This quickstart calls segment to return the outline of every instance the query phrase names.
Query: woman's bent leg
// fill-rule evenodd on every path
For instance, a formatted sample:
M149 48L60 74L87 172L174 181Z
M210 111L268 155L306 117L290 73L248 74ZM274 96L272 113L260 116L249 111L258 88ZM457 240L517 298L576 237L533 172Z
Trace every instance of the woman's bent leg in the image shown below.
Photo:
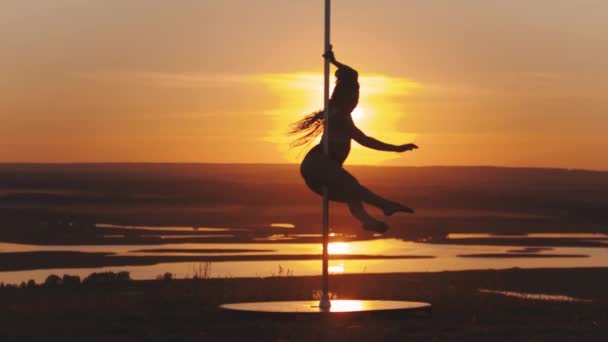
M352 201L362 201L373 205L381 209L385 210L385 214L389 215L396 211L406 209L410 209L395 202L386 199L378 195L361 185L358 180L337 163L331 160L319 151L314 150L308 153L301 166L301 173L309 187L315 192L322 195L322 185L328 186L330 200L348 203Z
M322 195L322 190L323 186L327 186L328 190L329 200L347 203L353 201L361 201L361 186L357 180L337 163L331 160L326 156L319 152L311 151L306 157L301 166L301 173L309 187L318 194Z
M327 186L329 200L346 203L353 216L360 221L365 229L377 232L384 232L389 228L385 223L374 218L366 212L363 205L363 201L373 202L379 206L387 204L388 202L365 188L358 182L356 178L349 173L336 163L320 153L313 152L308 154L302 164L301 171L302 175L305 179L308 186L319 195L323 195L323 187Z

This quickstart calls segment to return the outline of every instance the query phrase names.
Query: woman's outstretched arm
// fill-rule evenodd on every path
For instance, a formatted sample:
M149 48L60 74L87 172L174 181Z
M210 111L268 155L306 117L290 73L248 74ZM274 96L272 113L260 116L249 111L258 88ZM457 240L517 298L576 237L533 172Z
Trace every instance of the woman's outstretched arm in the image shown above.
M355 126L353 124L353 133L352 138L357 142L363 146L373 149L381 151L404 152L410 150L416 149L419 147L414 144L394 145L385 143L374 138L368 136Z

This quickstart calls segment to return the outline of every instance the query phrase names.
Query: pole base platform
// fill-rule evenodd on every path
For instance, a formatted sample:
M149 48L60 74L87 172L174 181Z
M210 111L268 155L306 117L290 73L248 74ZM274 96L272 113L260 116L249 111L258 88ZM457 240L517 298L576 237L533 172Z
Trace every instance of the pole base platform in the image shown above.
M308 301L286 301L264 302L237 303L225 304L221 305L220 309L236 313L246 314L278 316L301 315L312 316L329 315L333 316L336 315L387 315L425 314L430 315L432 311L432 304L422 302L400 301L372 300L332 300L330 308L324 309L319 306L319 301L310 300Z

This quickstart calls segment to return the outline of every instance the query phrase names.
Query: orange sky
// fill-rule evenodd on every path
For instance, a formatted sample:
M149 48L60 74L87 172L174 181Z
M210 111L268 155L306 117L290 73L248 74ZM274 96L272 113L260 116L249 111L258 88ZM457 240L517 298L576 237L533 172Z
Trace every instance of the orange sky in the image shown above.
M283 163L298 161L306 151L288 150L284 134L288 123L322 105L322 1L247 0L185 0L174 2L157 0L53 1L5 0L0 18L0 162L110 162L114 161ZM421 149L404 155L367 151L357 146L346 163L382 165L497 165L608 169L606 128L608 124L608 2L600 0L459 1L333 0L333 41L337 57L361 72L361 102L354 121L368 134L391 143L417 142Z

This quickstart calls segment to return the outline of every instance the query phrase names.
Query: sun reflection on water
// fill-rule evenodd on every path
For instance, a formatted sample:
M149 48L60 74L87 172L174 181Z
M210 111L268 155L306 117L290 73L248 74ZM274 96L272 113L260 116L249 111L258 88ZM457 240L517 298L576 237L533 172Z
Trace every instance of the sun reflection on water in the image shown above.
M344 262L341 262L333 265L329 265L328 268L328 272L331 274L341 274L345 272Z
M328 250L329 254L346 254L350 252L351 246L351 244L347 242L334 242L328 244Z

